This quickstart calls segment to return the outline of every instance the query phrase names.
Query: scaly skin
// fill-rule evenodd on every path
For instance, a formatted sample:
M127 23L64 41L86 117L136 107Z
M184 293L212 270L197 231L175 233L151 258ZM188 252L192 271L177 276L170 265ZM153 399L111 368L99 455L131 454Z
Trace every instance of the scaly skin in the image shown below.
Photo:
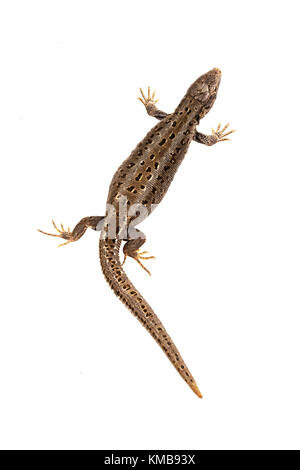
M200 77L192 84L174 112L170 115L156 108L155 92L151 95L149 87L147 98L143 92L140 99L145 106L148 114L160 120L149 132L117 170L110 185L107 203L110 207L105 216L86 217L78 223L72 232L61 227L60 231L53 222L58 234L43 233L61 238L65 240L61 245L76 241L83 235L88 227L97 230L101 230L99 249L101 266L105 277L114 292L149 332L159 345L182 377L199 398L203 397L193 377L168 333L150 306L127 277L122 266L119 253L122 241L126 241L123 249L125 257L129 256L134 259L150 274L140 260L154 258L150 256L143 256L148 252L140 252L140 248L146 241L145 235L134 227L141 221L136 217L141 210L126 213L123 219L120 203L123 199L128 210L135 204L139 204L140 208L147 211L144 217L150 214L154 205L159 204L168 190L176 172L184 157L192 140L207 145L212 145L220 141L230 140L226 137L234 131L226 132L228 124L221 130L220 123L210 136L197 132L196 127L211 108L216 98L221 76L220 69L214 69ZM116 232L110 232L109 227L113 226L115 220ZM124 223L135 231L124 230Z

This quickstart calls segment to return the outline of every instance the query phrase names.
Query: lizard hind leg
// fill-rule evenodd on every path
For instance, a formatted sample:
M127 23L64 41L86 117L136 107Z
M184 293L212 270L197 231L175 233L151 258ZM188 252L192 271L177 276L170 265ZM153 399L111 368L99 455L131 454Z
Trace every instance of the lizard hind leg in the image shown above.
M36 229L41 233L49 236L56 237L66 240L68 240L67 241L57 246L59 247L65 245L73 241L71 231L69 226L67 230L66 231L62 223L61 225L61 229L58 228L55 223L53 219L52 222L52 223L55 229L58 233L53 234L51 233L46 232L39 229Z
M140 260L156 259L155 258L155 256L143 256L149 252L145 251L140 252L140 247L145 243L146 239L143 233L139 231L137 232L141 235L138 238L132 239L126 242L123 248L124 257L123 266L128 256L132 258L137 261L138 264L150 275L151 275L150 271L144 266Z
M74 228L72 232L69 227L66 231L62 223L60 230L52 219L52 223L55 229L59 233L52 234L38 229L39 232L46 235L60 238L67 241L57 246L60 247L76 241L80 239L84 234L88 228L92 228L94 230L102 230L98 225L104 218L104 216L93 216L89 217L86 217L80 220L80 221Z

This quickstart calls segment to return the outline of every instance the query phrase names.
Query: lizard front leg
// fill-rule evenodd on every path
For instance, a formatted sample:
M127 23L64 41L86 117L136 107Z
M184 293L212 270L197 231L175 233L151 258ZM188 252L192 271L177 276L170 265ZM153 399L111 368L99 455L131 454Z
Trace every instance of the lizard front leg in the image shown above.
M168 114L160 110L156 107L156 103L158 102L158 99L155 100L155 96L156 92L154 91L151 96L150 88L148 85L148 94L147 98L140 87L140 90L142 97L138 97L138 98L144 105L148 114L149 115L156 118L156 119L161 120L165 118Z
M58 233L54 234L48 233L38 229L39 232L49 236L58 237L67 241L57 246L63 246L69 243L74 242L80 239L84 234L88 228L95 230L101 230L99 224L104 218L104 216L89 216L91 217L86 217L80 220L80 221L74 228L72 232L69 227L66 231L62 223L61 226L61 230L57 227L54 221L51 222Z
M236 131L232 130L228 132L225 132L229 126L229 123L225 125L223 129L221 129L221 124L219 123L217 128L215 132L212 128L212 134L210 135L206 135L196 131L193 139L197 142L200 143L210 146L222 141L229 141L230 139L226 137Z
M156 257L152 256L143 256L148 253L147 251L143 251L143 252L140 251L140 247L145 243L146 239L145 235L141 231L136 229L137 234L138 232L138 237L127 241L123 247L124 259L122 266L125 262L128 255L130 257L137 261L140 266L150 275L151 275L150 271L142 264L140 260L154 259Z

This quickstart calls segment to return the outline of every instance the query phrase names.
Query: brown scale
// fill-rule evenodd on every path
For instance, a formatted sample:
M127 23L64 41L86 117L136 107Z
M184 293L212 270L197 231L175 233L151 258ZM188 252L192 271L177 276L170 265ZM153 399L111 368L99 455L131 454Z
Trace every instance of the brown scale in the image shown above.
M156 341L182 377L198 397L202 397L201 393L175 345L162 324L150 306L127 277L122 266L128 256L134 259L150 274L141 261L153 258L153 256L144 256L148 253L139 250L146 240L145 235L136 228L138 237L132 237L130 232L122 231L122 221L118 219L120 214L119 205L122 198L126 198L128 209L134 204L141 204L150 214L152 206L159 204L165 195L185 155L192 140L210 146L222 141L229 140L228 135L235 131L227 131L228 123L222 130L220 123L210 136L196 131L199 120L203 118L211 108L216 98L221 76L220 69L214 69L200 77L192 84L174 112L170 115L156 108L155 92L151 94L149 86L147 96L141 91L140 101L144 104L149 115L157 118L160 122L152 128L115 173L109 188L107 203L113 206L117 216L116 233L111 239L108 229L112 221L110 211L104 216L84 217L71 232L69 228L65 230L63 225L59 228L52 222L58 234L41 233L61 238L66 241L59 246L79 240L88 228L101 231L99 249L101 266L105 277L114 292L148 331ZM125 222L137 225L136 216L125 215ZM127 242L123 246L124 262L120 261L120 248L123 240Z

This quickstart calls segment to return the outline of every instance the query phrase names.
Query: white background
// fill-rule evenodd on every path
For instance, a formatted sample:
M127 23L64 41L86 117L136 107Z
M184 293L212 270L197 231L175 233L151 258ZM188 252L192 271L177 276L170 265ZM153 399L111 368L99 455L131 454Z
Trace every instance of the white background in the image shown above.
M297 1L184 1L7 1L0 2L0 70L1 231L0 402L0 448L107 449L182 449L299 448L300 392L299 367L300 196L299 173L299 31ZM51 219L73 227L83 216L104 214L108 186L115 170L155 122L136 99L139 86L156 88L161 109L172 112L193 80L214 66L222 69L223 76L217 101L199 128L206 133L220 121L237 129L231 140L209 148L194 142L163 203L141 226L147 236L147 249L158 258L147 263L152 272L151 279L130 259L126 264L127 273L154 308L172 336L205 396L200 401L182 380L149 335L111 292L100 271L98 256L98 234L89 230L81 241L56 250L57 239L41 236L35 228L51 231ZM191 220L191 234L184 220Z

